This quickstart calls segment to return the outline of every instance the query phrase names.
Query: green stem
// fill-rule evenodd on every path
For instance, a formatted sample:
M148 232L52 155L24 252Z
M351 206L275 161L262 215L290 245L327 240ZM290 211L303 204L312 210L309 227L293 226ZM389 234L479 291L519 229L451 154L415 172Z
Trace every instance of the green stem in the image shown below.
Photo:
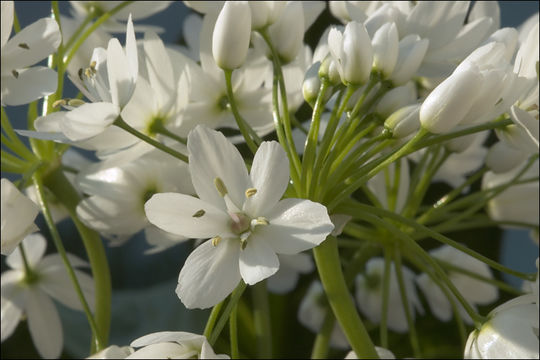
M261 142L260 138L256 137L252 137L254 133L254 130L249 131L249 126L240 114L238 110L236 102L234 97L234 93L232 87L232 70L223 70L225 78L228 99L230 104L231 110L234 116L239 129L252 153L255 154L258 147L257 143L260 144Z
M388 326L387 322L388 318L388 314L390 287L391 263L391 255L389 249L385 248L384 255L384 259L385 261L384 266L383 283L381 319L379 331L381 346L384 348L388 348Z
M266 281L261 281L252 287L253 300L255 333L256 333L258 348L258 352L259 358L272 358L272 336L270 318L270 309L268 301L268 294L266 285Z
M208 338L209 345L214 345L222 330L229 318L229 316L233 308L238 302L240 298L247 286L245 282L242 279L239 284L236 288L232 293L228 302L224 310L220 316L218 321L213 329L211 334Z
M181 160L188 164L189 160L187 156L165 145L142 133L133 128L128 124L119 116L114 122L113 124L135 136L145 142L167 153L172 156Z
M230 336L231 354L231 359L238 359L239 357L238 337L237 324L237 320L238 304L235 304L232 309L229 320L229 332Z
M25 279L29 281L30 283L33 279L37 278L37 274L33 271L28 261L24 248L22 241L18 246L20 251L23 262L24 268L24 273Z
M182 144L187 145L187 139L176 134L167 129L163 124L159 123L159 125L155 125L152 129L153 130L157 133L163 135L172 139Z
M82 32L94 17L93 13L89 13L82 22L69 39L64 45L64 49L69 49L74 43L80 35Z
M331 310L327 309L322 326L317 335L314 342L310 359L323 359L327 358L331 336L333 330L335 325L335 318Z
M49 209L45 195L42 180L39 174L35 174L33 177L33 182L35 186L39 204L43 213L54 243L61 258L83 308L92 332L95 343L93 345L98 350L104 349L106 340L101 337L95 320L92 314L89 306L85 298L73 268L70 263L61 239Z
M86 30L83 34L74 44L64 61L64 66L66 68L79 49L85 41L100 25L106 21L113 15L135 1L125 1L120 4L114 8L104 14L91 26Z
M216 322L219 316L219 314L225 302L225 300L221 301L221 302L214 306L210 314L205 327L203 334L208 340L214 328Z
M94 231L86 227L78 218L76 212L77 205L80 200L79 195L66 177L62 172L60 167L58 167L48 173L43 178L44 184L66 208L80 235L84 245L90 264L95 286L95 320L98 333L98 337L101 347L97 347L94 351L99 351L107 345L109 333L111 316L111 281L109 267L104 247L98 234Z
M347 338L353 349L359 358L378 358L377 353L364 325L358 314L357 310L349 291L341 269L341 263L337 246L337 240L334 236L330 236L321 244L312 250L314 255L321 281L325 290L326 295L331 307Z

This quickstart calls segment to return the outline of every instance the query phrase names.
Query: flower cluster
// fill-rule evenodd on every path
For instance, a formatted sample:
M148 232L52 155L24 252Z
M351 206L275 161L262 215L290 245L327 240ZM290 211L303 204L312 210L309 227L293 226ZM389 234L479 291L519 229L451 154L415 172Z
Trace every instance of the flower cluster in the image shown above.
M39 356L56 359L63 354L92 358L249 358L292 357L393 358L397 357L538 358L538 272L520 272L505 264L497 252L499 229L527 229L538 246L539 222L539 20L536 12L519 28L501 27L498 2L285 1L163 2L51 2L51 16L20 29L14 1L2 1L2 254L9 269L2 272L2 342L17 336L16 329L25 320ZM128 321L115 316L116 268L111 253L124 250L140 236L146 243L136 258L125 252L127 262L149 274L171 269L178 281L168 291L186 314L193 309L211 309L205 325L183 317L181 328L110 333L112 320L134 328L145 321L135 312ZM84 314L93 339L88 353L72 354L65 344L61 318L51 298ZM140 21L154 14L175 11L177 5L190 12L184 20L182 45L162 41L163 29ZM159 269L144 268L149 257L162 259L180 249L187 260L159 262ZM28 104L27 127L16 122L13 107ZM501 272L525 280L520 290L501 279ZM67 235L59 224L68 218L78 236ZM156 296L156 311L171 313ZM67 253L81 239L73 251L89 261ZM35 65L48 56L47 66Z

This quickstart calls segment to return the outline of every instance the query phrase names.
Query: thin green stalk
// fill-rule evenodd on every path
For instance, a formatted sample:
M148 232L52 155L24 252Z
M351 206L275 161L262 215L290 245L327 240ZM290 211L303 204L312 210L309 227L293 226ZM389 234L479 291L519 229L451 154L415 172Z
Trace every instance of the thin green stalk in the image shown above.
M6 138L2 133L2 141L6 145L11 144L14 148L14 152L16 153L28 161L32 161L36 159L36 157L26 146L20 139L13 129L6 113L4 107L1 107L1 113L0 118L2 130L4 130Z
M216 322L219 316L219 314L226 300L224 300L219 303L213 307L206 324L205 327L203 334L208 340L214 328Z
M323 112L325 104L325 98L326 92L329 88L329 82L322 80L320 88L314 108L310 127L305 147L302 163L302 172L301 177L304 181L304 188L306 197L311 191L311 181L314 169L314 165L316 156L316 152L319 134L320 122L321 116ZM313 183L315 187L319 184Z
M167 153L172 156L178 158L186 163L190 162L187 156L167 146L144 134L140 132L133 128L128 124L119 116L115 120L113 124L135 136L145 142Z
M78 218L76 212L76 208L80 200L79 194L77 192L58 166L44 175L43 179L43 183L66 208L80 235L88 257L91 269L95 287L95 319L101 347L97 347L93 350L98 351L102 349L107 345L109 333L111 316L111 281L109 267L104 247L100 237L96 232L86 227Z
M182 144L187 145L187 139L176 134L170 131L164 126L162 124L156 128L155 126L153 129L157 133L163 135L176 141Z
M231 110L234 116L239 129L252 153L255 154L257 150L258 146L261 142L260 138L256 137L252 137L254 132L249 130L249 126L238 111L237 105L234 97L234 93L232 87L232 70L223 70L224 72L227 94Z
M415 358L422 358L420 347L413 317L411 313L411 309L409 305L409 301L404 281L402 267L401 256L397 247L394 250L393 255L395 266L396 273L396 277L398 282L399 290L408 326L409 334L410 341L413 352Z
M68 50L74 43L78 38L82 32L95 16L91 13L89 13L82 22L69 39L64 45L64 49Z
M84 32L82 36L81 35L73 45L67 56L64 60L64 64L65 68L66 68L79 49L86 40L100 25L106 21L113 15L135 1L125 1L120 4L114 8L104 14L91 26Z
M440 242L451 246L483 262L494 269L501 271L525 280L532 281L536 280L536 273L530 274L523 273L509 268L500 264L453 240L423 225L419 224L415 221L390 211L359 203L358 202L353 205L349 202L340 208L340 213L344 212L358 218L360 213L364 221L366 217L374 215L391 219L399 223L409 226L414 230L423 233ZM414 241L408 234L407 237ZM387 226L393 226L387 222ZM401 230L399 234L404 234Z
M335 323L335 318L331 310L327 309L322 326L318 333L316 337L312 348L311 359L323 359L327 358L331 336Z
M229 318L229 316L233 308L238 302L240 298L247 286L245 282L242 279L239 284L236 288L232 293L228 302L220 316L218 321L213 329L211 334L208 338L209 345L214 345L222 330Z
M266 281L262 281L252 286L253 304L255 332L257 338L258 358L272 358L272 336L270 317L270 309L268 301L268 293L266 285Z
M384 255L384 269L383 280L382 303L381 318L379 330L380 341L383 348L388 348L388 313L390 290L391 258L390 249L385 248Z
M231 354L231 359L239 359L238 335L237 324L237 320L238 304L235 304L232 309L229 320L229 332L230 336Z
M313 249L315 259L320 278L330 305L347 338L353 349L359 358L378 358L377 353L364 325L357 312L356 307L352 299L342 272L340 259L337 246L337 240L334 236L330 236L321 244Z
M34 174L33 178L33 182L36 189L39 204L43 213L54 243L61 258L77 295L85 313L93 335L93 339L95 342L94 346L99 350L105 347L106 340L101 337L95 320L92 314L89 306L85 298L72 266L71 266L61 239L49 209L45 195L42 180L39 174Z
M30 282L38 276L33 270L30 265L27 258L24 248L24 246L22 242L20 242L18 246L23 261L24 269L24 273L25 279L29 281Z

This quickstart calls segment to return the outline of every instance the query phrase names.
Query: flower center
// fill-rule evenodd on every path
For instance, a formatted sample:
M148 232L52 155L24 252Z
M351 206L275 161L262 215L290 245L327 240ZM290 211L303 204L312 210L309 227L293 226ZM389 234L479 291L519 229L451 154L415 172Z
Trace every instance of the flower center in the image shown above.
M230 225L232 232L236 234L236 235L240 235L251 229L250 228L251 220L248 216L243 213L230 213L231 220Z

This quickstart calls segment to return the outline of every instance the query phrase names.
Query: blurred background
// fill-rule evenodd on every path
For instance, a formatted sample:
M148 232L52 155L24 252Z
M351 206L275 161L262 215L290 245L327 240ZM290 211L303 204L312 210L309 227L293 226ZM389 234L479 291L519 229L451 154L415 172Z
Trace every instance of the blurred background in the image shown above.
M202 333L209 311L195 310L187 311L174 293L179 272L192 247L190 242L178 245L165 252L149 256L142 253L149 247L140 235L120 247L106 249L111 269L113 285L113 313L110 344L126 345L139 336L158 331L186 331ZM503 231L488 231L478 234L484 246L491 247L494 253L500 253L502 262L514 269L525 272L536 272L534 262L538 255L538 248L530 239L528 231L508 230ZM296 315L294 311L287 313L286 308L298 304L301 298L297 295L293 297L271 295L272 309L279 313L272 325L283 328L283 339L290 334L295 341L290 343L288 352L300 356L310 350L313 335L295 321ZM64 357L87 357L90 331L83 314L68 309L57 303L61 316L64 329ZM184 18L192 11L181 2L173 2L166 10L136 23L158 25L166 30L160 36L165 43L183 43L182 26ZM39 357L34 348L24 320L13 335L1 345L1 358L30 358ZM538 1L499 1L501 12L501 27L516 27L529 17L538 11ZM22 28L50 13L50 1L17 1L15 7ZM68 251L86 259L74 226L68 220L60 223L59 227ZM26 121L26 106L5 108L15 128L23 128ZM311 38L317 37L329 23L338 23L326 9L314 25L320 29L310 29ZM60 2L60 13L70 17L70 6L68 2ZM519 279L504 276L504 280L519 288L521 284ZM43 220L40 216L36 222L41 229L47 229ZM310 279L302 279L300 286L307 286ZM301 344L303 338L308 345L307 349ZM66 87L67 95L75 89ZM3 173L2 177L14 178L9 174ZM123 44L123 34L117 34ZM2 256L2 271L6 268ZM280 355L280 349L275 349L276 356ZM48 251L55 252L51 244Z

